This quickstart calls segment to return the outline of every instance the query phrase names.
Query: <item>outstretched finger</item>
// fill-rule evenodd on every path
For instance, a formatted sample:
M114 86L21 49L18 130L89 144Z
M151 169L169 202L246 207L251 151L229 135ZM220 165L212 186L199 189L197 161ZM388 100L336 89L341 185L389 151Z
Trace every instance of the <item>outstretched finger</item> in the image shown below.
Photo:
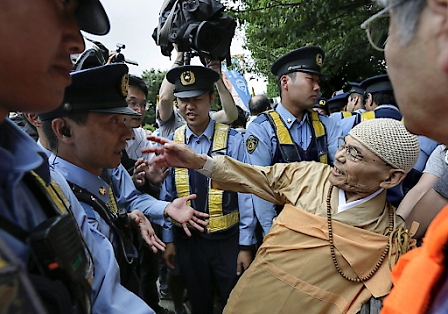
M141 149L141 151L143 154L150 153L163 153L164 149L164 147L160 146L152 146L150 147L146 147Z
M192 226L199 231L202 232L204 231L204 228L194 221L192 220L189 221L189 222L191 226ZM201 221L202 223L202 220L198 220Z
M184 231L187 235L187 236L191 237L192 235L189 229L188 228L188 227L186 223L183 223L182 226L184 230Z
M202 212L198 211L195 210L193 214L195 216L198 218L209 218L209 214L207 213Z
M173 142L172 141L164 137L154 136L155 135L150 135L146 137L148 138L147 139L151 141L156 142L163 145L167 143Z
M154 235L155 236L151 236L152 241L154 246L159 250L161 251L165 251L166 245L165 243L156 236Z

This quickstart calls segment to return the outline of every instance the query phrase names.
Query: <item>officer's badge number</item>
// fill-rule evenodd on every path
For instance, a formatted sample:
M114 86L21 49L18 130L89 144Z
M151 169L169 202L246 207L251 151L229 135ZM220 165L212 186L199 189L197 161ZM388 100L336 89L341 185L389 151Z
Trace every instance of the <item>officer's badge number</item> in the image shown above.
M259 141L259 139L252 135L250 135L246 140L246 148L249 154L252 154L254 152L258 145Z

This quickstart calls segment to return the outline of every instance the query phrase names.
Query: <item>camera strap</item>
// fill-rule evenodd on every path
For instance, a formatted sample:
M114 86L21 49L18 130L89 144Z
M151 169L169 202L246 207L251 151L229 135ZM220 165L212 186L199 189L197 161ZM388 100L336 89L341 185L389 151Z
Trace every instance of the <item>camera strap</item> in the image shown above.
M176 9L178 2L178 0L176 0L172 7L167 19L166 20L163 26L158 25L157 38L157 45L166 47L169 44L168 37L174 17L174 13ZM165 0L163 4L159 14L162 15L168 5L171 1L172 0Z

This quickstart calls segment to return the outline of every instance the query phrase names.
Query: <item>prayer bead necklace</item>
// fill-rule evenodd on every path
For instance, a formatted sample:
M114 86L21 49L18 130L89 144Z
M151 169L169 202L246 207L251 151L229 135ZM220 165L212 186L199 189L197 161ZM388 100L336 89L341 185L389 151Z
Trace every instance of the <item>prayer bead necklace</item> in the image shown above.
M333 237L332 223L331 208L331 196L333 188L332 184L328 192L327 201L327 211L328 231L331 255L334 265L339 274L347 280L353 282L361 282L369 280L378 270L382 264L390 249L390 240L388 243L384 251L376 264L373 269L369 272L367 276L360 277L354 278L350 277L343 272L339 265L336 258ZM393 233L394 225L394 216L393 209L389 202L387 202L387 205L389 213L389 234Z

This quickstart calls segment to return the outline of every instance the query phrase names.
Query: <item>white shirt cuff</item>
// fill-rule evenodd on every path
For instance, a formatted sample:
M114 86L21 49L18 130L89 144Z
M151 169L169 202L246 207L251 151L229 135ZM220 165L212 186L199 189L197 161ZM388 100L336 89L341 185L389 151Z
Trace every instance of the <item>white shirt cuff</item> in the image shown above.
M204 175L209 178L211 178L213 169L214 161L210 156L207 156L207 160L203 167L200 169L196 169L196 171L203 175Z

